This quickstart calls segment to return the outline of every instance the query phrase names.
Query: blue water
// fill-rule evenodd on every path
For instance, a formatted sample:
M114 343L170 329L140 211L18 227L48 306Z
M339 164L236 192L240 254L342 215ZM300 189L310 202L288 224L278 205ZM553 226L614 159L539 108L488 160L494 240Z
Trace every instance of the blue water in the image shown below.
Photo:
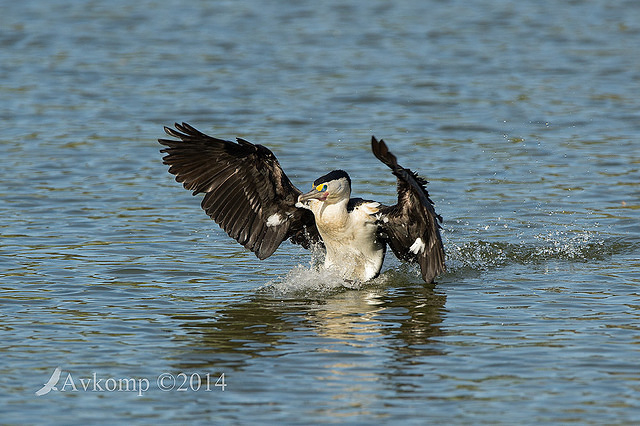
M155 423L389 423L393 424L640 423L640 141L640 3L631 0L519 1L265 1L27 1L4 3L0 17L0 182L0 422L4 424ZM292 181L305 191L315 178L337 167L350 171L355 195L394 203L394 176L368 152L371 134L384 138L403 166L417 170L429 180L429 192L445 222L443 232L449 271L433 285L424 285L417 270L388 256L381 277L367 284L348 283L312 267L314 255L287 243L262 263L228 237L199 209L199 203L166 172L156 140L173 121L186 121L206 132L224 138L242 137L272 148ZM57 388L36 396L59 366Z

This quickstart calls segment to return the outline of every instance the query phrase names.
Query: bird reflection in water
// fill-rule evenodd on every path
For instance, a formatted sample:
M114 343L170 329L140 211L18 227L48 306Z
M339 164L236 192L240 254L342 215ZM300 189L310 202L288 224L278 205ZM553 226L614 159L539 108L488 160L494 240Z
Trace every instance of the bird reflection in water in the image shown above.
M291 298L271 294L267 288L245 301L231 305L218 311L214 318L201 316L174 316L173 319L183 320L181 332L174 337L180 344L173 356L176 360L176 368L185 369L227 368L242 369L254 358L284 356L308 352L313 359L314 353L365 353L369 351L392 350L395 361L414 362L416 357L441 354L438 344L431 339L443 334L440 325L446 299L445 294L435 291L434 285L412 284L399 288L389 287L399 279L407 279L401 272L387 271L380 286L370 285L358 290L343 289L331 294L308 294L304 297L296 295Z

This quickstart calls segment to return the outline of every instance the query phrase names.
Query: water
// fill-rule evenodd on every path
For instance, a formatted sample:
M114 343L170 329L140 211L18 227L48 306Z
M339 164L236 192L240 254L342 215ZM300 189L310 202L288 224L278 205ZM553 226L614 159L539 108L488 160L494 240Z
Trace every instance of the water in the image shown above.
M640 55L640 4L634 1L445 1L210 2L26 1L3 4L0 35L1 200L0 417L3 423L75 424L90 421L148 423L403 423L639 423L640 145ZM443 218L449 271L434 285L422 284L417 270L388 256L381 277L368 284L344 283L327 271L315 270L309 253L287 243L263 263L227 237L199 210L199 201L175 183L162 164L156 140L173 121L186 121L207 132L227 138L238 136L270 146L295 184L305 190L315 178L337 167L350 171L355 195L393 203L395 178L368 152L371 133L385 139L402 164L428 177L431 196ZM34 395L60 366L57 390Z

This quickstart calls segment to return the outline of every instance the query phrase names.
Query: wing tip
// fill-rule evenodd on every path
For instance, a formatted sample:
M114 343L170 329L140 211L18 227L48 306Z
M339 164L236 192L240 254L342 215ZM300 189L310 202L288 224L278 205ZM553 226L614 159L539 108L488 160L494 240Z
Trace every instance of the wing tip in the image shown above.
M163 126L164 132L169 136L183 140L194 137L200 137L207 136L186 122L181 123L175 122L173 128L169 126ZM158 140L162 143L160 139Z
M372 135L371 142L371 146L373 154L377 158L382 162L393 170L399 168L396 156L390 152L384 140L383 139L379 139Z
M442 259L438 255L438 260L434 261L437 262L435 265L430 264L424 269L426 270L421 270L421 274L424 281L429 284L434 283L436 278L441 275L447 271L446 265Z
M419 262L422 276L425 282L429 283L433 283L436 278L447 271L446 263L445 262L446 256L440 234L436 229L436 233L434 236L437 241L427 252L425 252L422 258Z

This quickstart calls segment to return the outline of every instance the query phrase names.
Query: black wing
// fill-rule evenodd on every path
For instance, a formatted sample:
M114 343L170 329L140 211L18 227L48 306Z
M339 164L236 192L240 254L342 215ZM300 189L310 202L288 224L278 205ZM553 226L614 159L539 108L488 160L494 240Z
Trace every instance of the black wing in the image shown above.
M438 221L442 222L442 218L435 211L425 186L427 182L412 171L399 166L396 158L388 149L383 140L379 141L372 137L372 151L377 158L389 167L397 178L398 201L396 205L382 208L380 224L387 243L399 259L419 263L423 279L429 283L437 276L445 271L445 255L440 233Z
M193 191L193 195L205 193L201 205L207 214L229 235L245 247L254 252L260 260L270 256L284 240L288 239L307 248L320 240L313 214L309 211L295 206L301 191L294 186L285 174L273 153L266 147L238 138L237 143L208 136L186 123L176 124L175 129L164 127L165 133L180 140L159 139L160 143L168 147L160 151L167 154L163 157L164 163L170 166L169 170L186 189Z

